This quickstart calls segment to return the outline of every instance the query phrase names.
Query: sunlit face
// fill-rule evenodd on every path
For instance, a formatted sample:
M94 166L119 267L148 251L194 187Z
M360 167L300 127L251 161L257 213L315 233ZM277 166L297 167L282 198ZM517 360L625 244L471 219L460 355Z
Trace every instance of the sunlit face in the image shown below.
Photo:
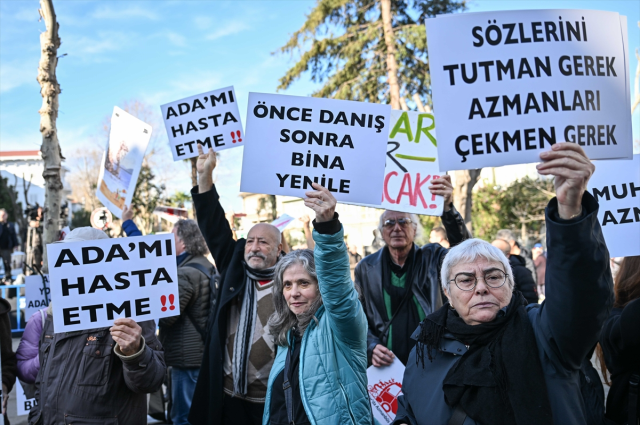
M445 290L445 294L456 311L466 324L471 325L475 325L493 321L500 310L508 305L512 296L512 289L509 284L508 279L500 288L493 288L486 285L483 276L488 273L494 270L500 270L506 273L503 264L499 262L493 262L483 258L478 258L474 263L462 263L452 267L448 278L452 280L460 273L468 273L477 276L477 285L470 291L464 291L458 288L454 282L449 282L449 291Z
M258 270L272 267L277 261L278 255L283 246L279 243L279 230L272 225L260 223L251 228L247 236L244 255L245 261L250 267Z
M431 231L429 241L431 243L440 243L442 239L438 233L439 232L433 231Z
M6 222L8 218L8 213L6 211L2 210L1 212L0 210L0 222Z
M172 230L173 235L174 235L176 251L176 255L181 255L184 251L185 253L185 247L184 243L180 237L178 235L177 229L175 226Z
M400 225L397 221L398 219L403 218L411 219L410 214L401 212L389 211L385 211L383 218L383 223L389 220L396 220L395 226L383 226L382 231L382 237L388 247L401 250L412 244L415 238L415 234L416 232L412 223L405 223L404 225Z
M318 286L317 282L310 276L301 264L293 264L286 269L283 274L283 293L286 302L292 312L297 315L304 313L311 305L319 295Z

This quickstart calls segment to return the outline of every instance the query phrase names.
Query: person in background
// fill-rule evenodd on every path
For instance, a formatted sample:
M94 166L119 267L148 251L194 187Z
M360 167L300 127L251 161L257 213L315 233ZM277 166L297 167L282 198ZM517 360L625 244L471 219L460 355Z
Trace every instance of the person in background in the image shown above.
M12 252L17 251L19 247L14 225L8 222L8 214L5 209L0 209L0 255L4 264L5 276L5 281L11 281L11 256Z
M211 176L216 165L216 156L211 148L206 155L202 150L202 146L198 144L199 156L196 163L199 185L191 190L199 226L220 274L220 284L215 312L209 323L209 329L203 359L188 420L192 425L231 424L247 425L262 423L269 374L275 357L275 349L267 321L274 310L271 290L273 285L274 271L282 250L281 233L275 226L264 223L255 224L249 231L246 238L234 239Z
M349 244L348 247L349 262L350 266L352 279L355 279L355 269L358 263L362 260L362 256L358 253L357 246L353 244Z
M590 357L612 305L613 297L608 251L598 219L598 203L587 190L587 183L595 168L578 144L558 143L540 155L543 162L536 167L541 175L553 175L556 195L545 210L548 247L547 280L551 282L550 295L543 304L527 305L521 294L515 293L510 263L499 249L480 239L468 240L450 250L443 262L441 285L450 303L426 318L414 334L417 343L405 372L394 425L442 425L453 424L476 425L517 424L547 425L589 424L590 411L582 392L581 367Z
M439 244L445 248L451 248L447 237L446 231L442 226L438 226L431 229L429 241L431 243L435 243Z
M511 254L511 249L509 244L507 241L500 239L496 239L491 244L501 250L505 256L508 259L512 269L512 275L514 283L514 289L520 291L529 304L533 304L538 303L538 295L536 289L536 285L534 281L533 276L529 269L526 268L524 258L518 255Z
M306 249L308 249L313 250L315 246L315 243L313 239L311 227L310 229L310 219L308 215L304 215L298 219L303 223L303 230L305 235L306 245Z
M390 365L396 356L404 365L415 342L410 337L412 332L422 319L442 305L442 296L438 281L440 265L448 250L437 244L428 244L422 247L417 246L414 242L420 223L416 214L387 210L380 217L379 230L386 245L383 249L364 258L357 266L355 272L355 284L362 289L364 309L368 322L368 357L370 364L376 367ZM450 176L446 175L441 178L433 180L429 188L431 194L444 196L444 210L442 216L442 221L447 231L449 241L455 245L470 236L462 218L452 205L452 187Z
M147 394L161 388L166 371L162 347L155 334L156 326L154 320L139 322L127 318L116 319L112 327L108 327L71 332L54 333L52 307L50 303L40 339L38 356L40 365L36 380L36 405L29 412L28 425L89 424L137 425L146 423L147 409ZM71 231L61 243L88 241L109 238L104 232L90 227L80 227Z
M45 308L32 314L27 322L16 353L17 361L17 374L19 379L26 384L35 384L37 375L40 367L39 354L39 343L43 327L47 317L47 309Z
M270 331L277 346L277 356L270 374L262 425L316 424L320 425L371 424L371 413L367 389L366 318L350 275L349 259L343 237L344 232L335 209L336 200L326 188L314 183L314 191L306 192L305 205L316 212L314 227L315 251L307 250L294 251L283 258L276 267L273 291L275 311L269 320Z
M604 357L606 368L611 375L611 387L608 394L606 405L606 417L618 424L637 424L640 417L640 399L638 395L638 387L640 383L640 256L623 258L618 274L615 279L615 302L610 315L604 325L600 339L600 343ZM630 409L635 406L635 411Z
M507 229L502 229L497 232L495 239L502 239L508 242L511 248L510 253L513 255L517 255L522 257L525 261L526 266L531 272L534 278L534 282L537 278L536 272L535 270L535 266L531 257L531 254L518 243L513 232Z
M4 423L8 425L9 423L6 412L9 395L16 381L17 365L16 355L13 351L12 346L12 338L10 318L11 304L3 298L0 298L0 351L2 375L1 377L2 383L2 413L4 416Z
M532 256L536 272L537 278L536 280L538 285L538 295L544 297L545 293L545 286L546 260L546 254L543 247L541 243L536 243L532 249Z

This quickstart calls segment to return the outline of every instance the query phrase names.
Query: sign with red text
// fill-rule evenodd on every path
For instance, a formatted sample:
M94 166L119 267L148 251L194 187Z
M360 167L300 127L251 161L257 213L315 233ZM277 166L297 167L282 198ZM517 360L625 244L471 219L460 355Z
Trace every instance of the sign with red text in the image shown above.
M190 158L198 156L197 144L201 144L206 153L210 147L216 151L243 146L243 132L236 98L233 86L230 86L161 105L162 112L166 130L174 161Z
M601 225L604 237L611 257L640 256L640 155L636 154L631 161L621 160L594 161L596 169L588 184L588 189L599 204L598 219Z
M560 141L580 144L591 159L632 158L631 114L629 104L629 67L625 43L626 31L625 18L614 12L553 9L455 14L428 19L426 23L434 107L438 115L440 170L445 171L539 162L539 154Z
M312 183L317 183L328 189L339 202L377 203L381 199L387 138L389 133L389 122L390 106L379 104L329 99L256 93L250 93L247 112L246 137L240 190L244 192L303 197L306 191L313 190Z
M108 144L102 160L96 192L97 197L116 217L120 218L124 206L131 204L138 177L141 170L143 160L152 132L151 126L118 107L114 107L112 117Z
M430 194L428 188L433 179L439 178L443 173L439 173L438 154L435 127L435 119L433 114L410 111L392 110L390 129L387 146L387 154L382 198L379 204L357 204L364 206L425 215L441 216L443 211L444 197Z
M175 257L175 241L172 233L128 238L106 239L64 243L56 243L47 245L51 298L53 305L54 328L56 333L112 326L114 320L120 318L130 318L138 322L179 315L177 268Z
M384 425L393 423L397 413L398 405L398 398L402 393L402 385L405 366L395 357L393 363L388 366L380 367L370 366L367 370L368 383L367 388L374 418L379 424Z

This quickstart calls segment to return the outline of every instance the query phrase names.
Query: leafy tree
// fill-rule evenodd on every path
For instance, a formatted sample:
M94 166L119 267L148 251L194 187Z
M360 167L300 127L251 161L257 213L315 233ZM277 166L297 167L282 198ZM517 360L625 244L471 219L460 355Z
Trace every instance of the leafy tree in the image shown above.
M90 227L91 225L90 219L91 215L91 212L85 209L81 209L73 213L70 227L72 230L79 227Z
M173 195L166 199L165 203L169 206L184 208L186 203L191 202L191 195L187 192L177 192L173 194Z
M257 212L258 216L262 216L263 212L267 214L267 221L273 221L278 217L277 212L277 203L275 195L264 195L259 199Z
M17 201L18 195L15 185L9 185L8 178L0 176L0 208L5 209L8 215L8 222L16 222L18 218L22 218L22 204Z
M288 54L302 52L298 60L280 80L279 89L288 89L303 73L310 72L312 81L324 84L312 96L320 97L373 102L390 103L393 108L400 109L400 97L409 97L416 94L430 102L430 89L429 68L424 23L425 19L440 14L451 13L464 10L466 0L318 0L317 4L309 14L304 24L279 51Z
M497 186L487 185L474 193L473 210L473 225L476 236L489 241L493 239L497 231L504 228L513 230L525 244L532 240L539 240L543 238L545 230L544 221L544 211L550 199L555 196L554 184L552 179L534 179L526 177L504 188Z
M163 198L164 192L166 188L164 184L159 185L155 183L155 176L149 165L145 162L142 166L137 182L132 201L132 205L134 212L134 220L143 234L149 234L153 232L156 219L153 212L160 203Z

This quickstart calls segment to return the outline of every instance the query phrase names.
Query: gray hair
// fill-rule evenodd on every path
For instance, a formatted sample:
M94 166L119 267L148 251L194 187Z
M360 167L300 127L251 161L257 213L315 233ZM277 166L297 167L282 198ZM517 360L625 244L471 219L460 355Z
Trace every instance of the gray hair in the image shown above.
M183 219L175 223L174 227L178 236L184 244L185 248L185 251L194 256L206 255L209 252L205 241L196 222L191 219Z
M516 242L516 239L514 233L510 230L506 229L502 229L497 232L495 239L501 239L505 240L509 242Z
M451 277L449 275L452 268L461 263L470 263L474 262L479 258L483 258L488 261L501 263L504 267L505 273L509 275L507 281L512 291L514 287L513 274L509 261L500 249L483 240L474 238L475 239L468 239L456 246L450 249L443 262L441 269L441 285L444 290L449 291L450 281Z
M414 241L420 239L423 235L423 230L420 224L419 216L414 213L407 213L411 220L411 224L414 229L415 233ZM383 233L384 219L385 213L388 211L398 212L400 211L386 210L380 215L379 222L377 229L379 231L381 238Z
M308 249L295 250L286 255L277 263L274 274L274 281L272 291L273 301L275 309L269 319L268 324L275 345L286 347L288 346L287 333L296 326L301 336L312 319L317 320L314 315L322 304L322 298L318 290L318 296L307 311L297 316L291 311L285 299L283 292L284 287L283 276L286 269L293 265L301 264L317 286L318 282L313 251Z

